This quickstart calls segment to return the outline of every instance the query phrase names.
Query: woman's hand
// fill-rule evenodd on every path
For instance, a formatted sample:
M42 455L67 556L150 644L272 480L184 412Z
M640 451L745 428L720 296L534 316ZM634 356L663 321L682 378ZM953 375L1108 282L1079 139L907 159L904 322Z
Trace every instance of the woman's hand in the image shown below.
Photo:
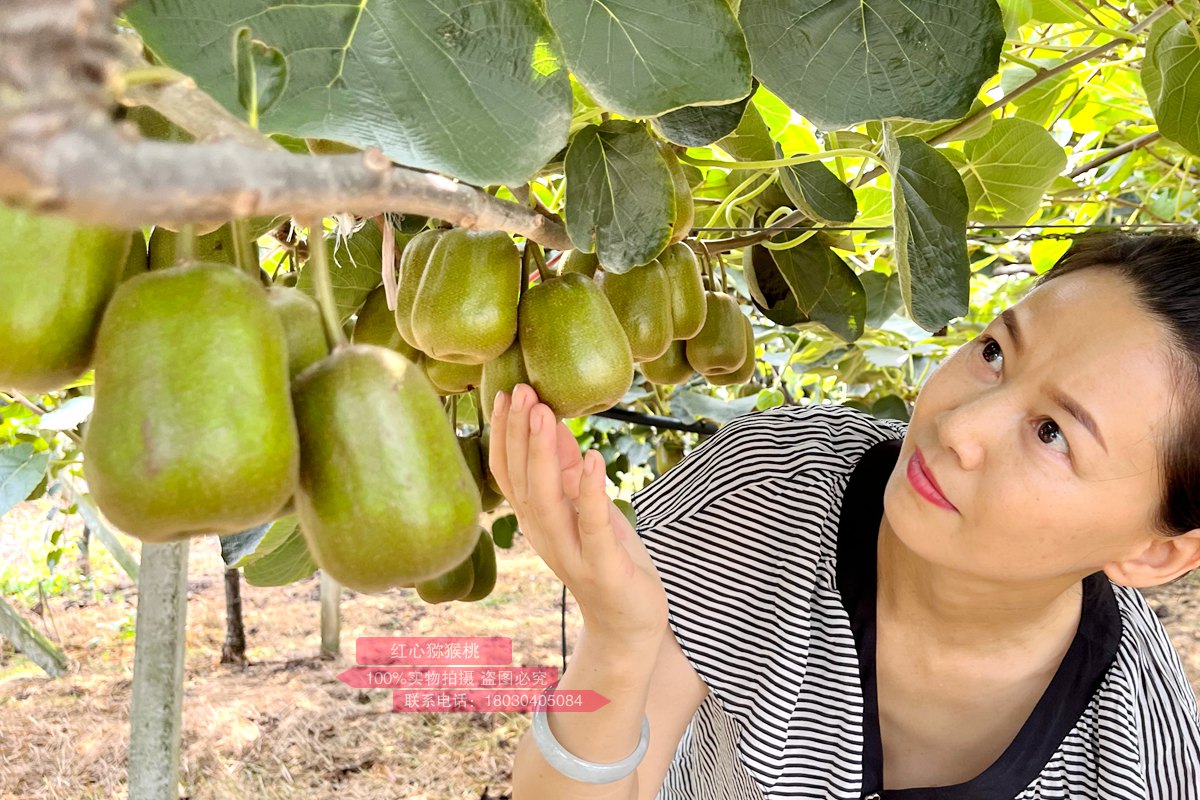
M501 391L494 402L488 465L518 518L520 529L546 564L568 586L579 605L589 636L614 644L637 646L658 641L667 628L667 600L659 575L639 537L606 493L604 458L594 449L581 456L574 436L527 384L518 384L510 397Z

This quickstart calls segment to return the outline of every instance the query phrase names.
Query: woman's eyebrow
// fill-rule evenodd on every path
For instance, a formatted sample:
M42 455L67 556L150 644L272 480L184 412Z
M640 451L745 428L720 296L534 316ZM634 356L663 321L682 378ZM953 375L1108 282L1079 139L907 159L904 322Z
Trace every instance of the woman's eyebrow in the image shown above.
M1046 390L1049 397L1070 414L1094 437L1108 455L1108 450L1103 436L1093 417L1076 401L1054 386L1049 386ZM1013 308L1008 308L1001 312L1000 319L1013 343L1016 355L1021 356L1023 352L1025 344L1023 329Z

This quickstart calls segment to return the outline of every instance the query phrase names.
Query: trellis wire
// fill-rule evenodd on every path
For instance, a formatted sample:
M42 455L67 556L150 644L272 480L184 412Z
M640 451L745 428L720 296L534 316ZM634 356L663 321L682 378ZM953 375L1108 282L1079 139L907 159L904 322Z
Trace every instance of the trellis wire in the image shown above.
M1200 223L1147 223L1130 225L1114 224L1040 224L1018 225L992 225L968 227L967 233L1004 230L1059 229L1069 229L1077 233L1093 230L1131 231L1172 229L1194 233L1200 231ZM749 234L767 232L793 232L810 230L812 226L768 226L718 227L711 226L691 228L693 232L715 232ZM894 226L850 226L822 225L815 229L825 231L890 231ZM1051 234L1021 234L1009 237L1004 237L1004 241L1018 240L1025 241L1040 239L1061 239L1070 237L1070 233L1053 233ZM969 238L995 239L1000 237L992 236L969 236Z

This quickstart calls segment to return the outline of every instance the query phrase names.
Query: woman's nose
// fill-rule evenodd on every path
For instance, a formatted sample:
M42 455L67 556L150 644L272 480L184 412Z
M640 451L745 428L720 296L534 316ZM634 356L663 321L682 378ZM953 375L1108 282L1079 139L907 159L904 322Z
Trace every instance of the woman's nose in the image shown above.
M1012 413L1012 406L996 393L981 392L969 398L962 398L953 406L945 409L935 416L935 424L938 441L945 450L953 454L960 468L967 470L977 469L984 464L987 453L999 446L1004 432L1010 428L1008 420Z

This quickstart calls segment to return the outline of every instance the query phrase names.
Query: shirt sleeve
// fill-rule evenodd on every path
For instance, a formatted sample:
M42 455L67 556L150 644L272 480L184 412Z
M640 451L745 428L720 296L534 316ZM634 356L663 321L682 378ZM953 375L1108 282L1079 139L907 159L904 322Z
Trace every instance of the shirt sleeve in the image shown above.
M859 453L874 442L892 435L859 412L832 406L792 406L737 417L671 469L633 496L638 532L659 572L668 598L668 622L688 660L728 712L752 730L777 730L782 737L807 664L815 582L829 579L836 542L837 515L831 512L831 500L837 500Z

